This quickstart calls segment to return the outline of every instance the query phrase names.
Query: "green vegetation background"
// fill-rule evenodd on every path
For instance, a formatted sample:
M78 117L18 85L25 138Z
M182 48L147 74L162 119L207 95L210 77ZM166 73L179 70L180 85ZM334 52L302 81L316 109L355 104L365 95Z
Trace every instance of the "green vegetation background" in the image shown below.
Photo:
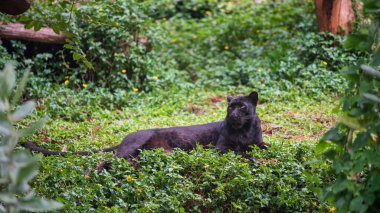
M320 159L314 148L321 135L334 125L335 117L332 111L338 105L337 99L348 86L339 72L345 66L356 63L356 58L364 53L344 50L339 37L316 32L316 23L312 1L299 1L293 0L259 3L252 1L126 1L85 1L79 6L63 2L47 1L34 4L33 8L21 17L1 16L2 21L19 21L35 28L69 19L73 39L59 52L46 51L29 43L5 40L0 47L0 65L15 59L20 76L26 68L32 71L26 99L37 98L37 113L18 125L23 126L46 113L52 118L31 140L46 148L59 150L67 145L69 151L97 149L117 145L126 134L142 129L197 124L221 120L225 117L226 94L243 95L255 90L259 92L260 102L257 112L263 121L264 140L272 146L266 151L256 150L252 153L259 162L251 163L232 153L221 155L214 150L200 147L188 153L180 150L168 155L161 150L144 151L139 161L141 169L135 170L123 159L114 159L112 154L96 154L92 156L43 157L39 175L34 180L33 187L39 195L62 202L66 212L101 211L123 212L127 211L154 212L202 211L207 210L253 212L267 206L274 212L330 211L329 205L319 199L320 188L334 180L329 163ZM96 173L96 167L102 160L113 160L112 168L100 174ZM38 48L38 54L30 53L30 48ZM57 31L64 30L55 25Z

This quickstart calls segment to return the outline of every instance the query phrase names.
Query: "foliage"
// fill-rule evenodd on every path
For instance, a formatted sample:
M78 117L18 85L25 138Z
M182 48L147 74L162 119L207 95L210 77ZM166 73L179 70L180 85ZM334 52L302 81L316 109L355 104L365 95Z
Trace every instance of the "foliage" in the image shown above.
M271 149L267 152L255 149L254 153L257 163L251 163L246 160L236 156L231 152L222 156L213 149L204 150L200 147L188 153L181 150L177 150L171 154L165 154L163 149L143 151L138 161L140 167L137 171L127 162L123 159L116 159L108 155L88 157L69 156L67 160L63 161L56 157L44 158L43 171L35 183L37 190L47 196L57 197L59 201L71 204L66 206L66 210L70 212L93 211L111 211L115 212L132 211L150 211L171 212L179 209L198 212L203 210L257 211L266 206L272 211L309 211L326 209L326 205L320 204L313 189L330 178L324 169L329 165L323 163L311 166L304 162L313 160L313 147L301 143L284 146L278 142L272 144ZM96 173L96 165L105 158L113 161L111 169L100 173ZM310 178L311 173L320 175L316 180Z
M343 66L356 59L358 53L341 49L341 40L334 36L315 33L315 20L312 12L313 8L311 2L289 1L285 3L268 3L258 4L251 1L242 3L230 3L234 6L229 13L217 11L209 13L201 19L180 19L175 16L167 20L160 21L159 29L168 35L165 46L160 49L164 60L164 64L168 64L178 70L186 72L188 79L207 88L219 90L240 87L254 88L265 93L277 93L295 88L303 88L306 94L314 96L322 92L342 92L345 84L343 80L337 72L338 66ZM280 22L278 18L285 14L287 18Z
M131 1L111 2L87 1L72 5L67 1L43 1L18 19L30 27L53 26L60 25L56 31L64 29L68 18L72 24L66 26L73 38L60 53L43 52L31 57L24 57L27 47L19 43L12 43L13 58L22 61L18 66L25 68L30 67L35 76L56 87L80 88L95 91L100 87L109 89L112 93L118 89L130 91L150 91L175 87L179 84L194 83L213 90L225 89L232 91L239 87L250 87L269 94L278 94L282 91L301 88L308 95L314 96L323 93L341 93L346 85L336 70L346 64L354 62L357 56L356 52L341 49L341 40L333 36L315 33L315 20L312 1L294 1L258 3L251 1L162 1ZM93 70L82 63L75 63L84 57L92 64L96 64ZM66 56L70 52L74 58ZM145 38L149 44L142 42ZM36 96L41 99L47 96ZM34 93L43 90L39 88ZM286 20L281 19L285 14Z
M19 100L26 83L28 73L25 74L19 84L16 91L13 91L16 85L16 74L12 66L8 64L0 74L0 83L1 87L0 98L0 137L1 141L0 148L0 184L1 189L0 198L1 203L0 208L0 212L38 211L48 211L58 209L62 207L61 203L41 198L35 196L28 183L38 174L39 158L31 156L29 152L22 150L15 151L16 146L20 137L24 137L29 135L43 124L44 120L39 121L22 130L14 129L14 123L22 119L29 114L34 109L35 105L34 101L29 101L15 109L15 105Z
M55 32L64 32L68 42L60 52L49 56L38 54L30 64L21 63L25 66L29 66L38 74L53 81L63 83L72 87L83 88L91 86L91 82L97 86L106 87L112 89L116 88L131 89L136 88L149 90L150 79L158 74L158 62L150 47L155 42L151 31L147 28L149 21L146 16L136 4L135 0L127 1L84 1L79 4L72 4L73 1L49 1L36 2L30 10L15 20L25 23L25 27L37 30L46 25L52 27ZM49 72L41 72L49 69L54 69ZM51 72L57 74L52 77Z
M90 150L118 144L126 134L142 129L197 124L221 120L225 115L225 94L242 95L258 89L260 96L259 114L263 122L265 141L272 144L268 151L253 150L257 163L250 163L232 153L221 155L213 149L198 148L188 153L177 149L173 154L165 154L162 150L144 151L139 160L141 170L135 170L122 159L116 159L109 154L98 153L92 156L44 157L41 171L32 185L38 195L64 202L66 212L101 211L123 212L128 211L195 211L218 210L256 212L267 206L274 212L328 211L328 204L318 198L318 188L328 185L336 176L330 172L330 161L318 161L313 142L336 120L327 109L335 105L335 95L342 95L348 85L337 71L349 64L356 65L358 57L367 57L366 49L342 49L342 38L316 31L313 1L284 0L259 3L255 1L174 0L80 1L40 1L25 14L16 18L1 15L2 21L22 21L29 27L50 26L71 36L67 44L48 51L27 42L3 41L0 47L0 66L10 59L18 61L19 75L29 68L32 72L28 97L37 98L35 117L48 113L54 118L41 131L29 138L41 146L59 151L64 146L71 150ZM95 167L103 160L113 160L111 169L98 174ZM28 125L31 121L27 119L17 124L21 127ZM30 54L34 47L38 50Z
M325 134L324 139L319 145L320 149L325 150L326 157L334 162L332 168L336 175L336 181L330 186L325 188L325 192L324 197L333 201L340 212L373 212L379 210L380 188L379 184L380 178L380 157L379 148L380 122L379 108L380 100L379 96L380 76L380 72L375 68L380 65L379 44L380 5L377 1L369 0L364 2L364 15L372 21L363 26L355 33L347 38L345 47L358 49L364 51L373 52L370 60L364 59L359 62L360 65L352 66L344 71L349 83L349 89L346 96L342 100L342 116L339 124L330 130ZM369 65L361 64L362 63L369 63Z

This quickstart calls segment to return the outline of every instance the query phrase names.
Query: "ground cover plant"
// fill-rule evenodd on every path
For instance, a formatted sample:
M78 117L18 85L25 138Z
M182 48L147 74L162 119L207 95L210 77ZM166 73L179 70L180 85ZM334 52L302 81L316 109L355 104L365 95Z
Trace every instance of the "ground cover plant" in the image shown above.
M370 55L365 51L342 48L343 39L334 35L316 32L313 1L266 1L259 3L252 1L107 1L84 1L74 5L69 1L38 1L27 13L17 17L0 16L3 22L18 21L35 28L50 26L71 36L69 43L56 47L58 51L47 51L38 44L3 40L0 47L0 66L13 59L20 76L28 68L32 73L25 98L36 98L37 106L31 117L17 123L18 127L26 127L33 121L47 114L52 118L35 134L27 138L46 148L71 151L96 149L117 145L126 134L139 130L151 128L198 124L221 120L226 116L226 95L243 95L255 90L259 91L260 101L257 112L263 122L264 141L271 146L266 152L256 148L252 153L257 162L250 162L231 152L221 156L216 150L199 147L189 152L178 150L168 154L159 149L143 151L138 161L141 169L135 170L126 160L114 158L111 153L98 153L91 156L78 156L74 155L42 157L40 172L31 184L37 194L64 203L64 212L115 212L136 211L143 212L230 211L253 212L269 210L275 212L334 212L336 203L322 199L322 188L336 181L330 160L323 159L316 148L317 143L324 133L335 124L339 96L343 95L348 85L339 70L348 65L357 65L357 58ZM96 168L104 160L113 160L110 170L97 173Z

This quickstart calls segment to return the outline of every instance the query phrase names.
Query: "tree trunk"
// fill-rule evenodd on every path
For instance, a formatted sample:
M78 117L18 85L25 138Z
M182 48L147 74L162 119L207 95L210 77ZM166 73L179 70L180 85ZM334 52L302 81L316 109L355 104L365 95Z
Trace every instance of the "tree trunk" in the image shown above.
M330 32L334 34L342 33L347 34L351 32L351 25L355 17L354 12L352 8L352 4L351 0L315 0L316 11L317 17L318 27L319 31L326 32Z
M27 10L31 5L31 0L0 0L0 12L12 15L17 15L21 14Z
M0 25L0 38L2 38L14 40L24 40L36 42L47 43L57 44L61 44L65 43L66 36L62 34L57 34L50 28L44 27L42 28L38 31L37 32L31 29L26 29L24 28L24 24L18 23L13 23L5 25L1 25L1 22Z

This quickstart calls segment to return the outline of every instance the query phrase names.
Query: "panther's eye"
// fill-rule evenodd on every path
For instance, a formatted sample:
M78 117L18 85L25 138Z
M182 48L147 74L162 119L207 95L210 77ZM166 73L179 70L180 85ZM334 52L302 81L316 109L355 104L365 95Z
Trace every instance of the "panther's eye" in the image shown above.
M244 109L246 109L246 107L247 106L243 105L239 108Z

